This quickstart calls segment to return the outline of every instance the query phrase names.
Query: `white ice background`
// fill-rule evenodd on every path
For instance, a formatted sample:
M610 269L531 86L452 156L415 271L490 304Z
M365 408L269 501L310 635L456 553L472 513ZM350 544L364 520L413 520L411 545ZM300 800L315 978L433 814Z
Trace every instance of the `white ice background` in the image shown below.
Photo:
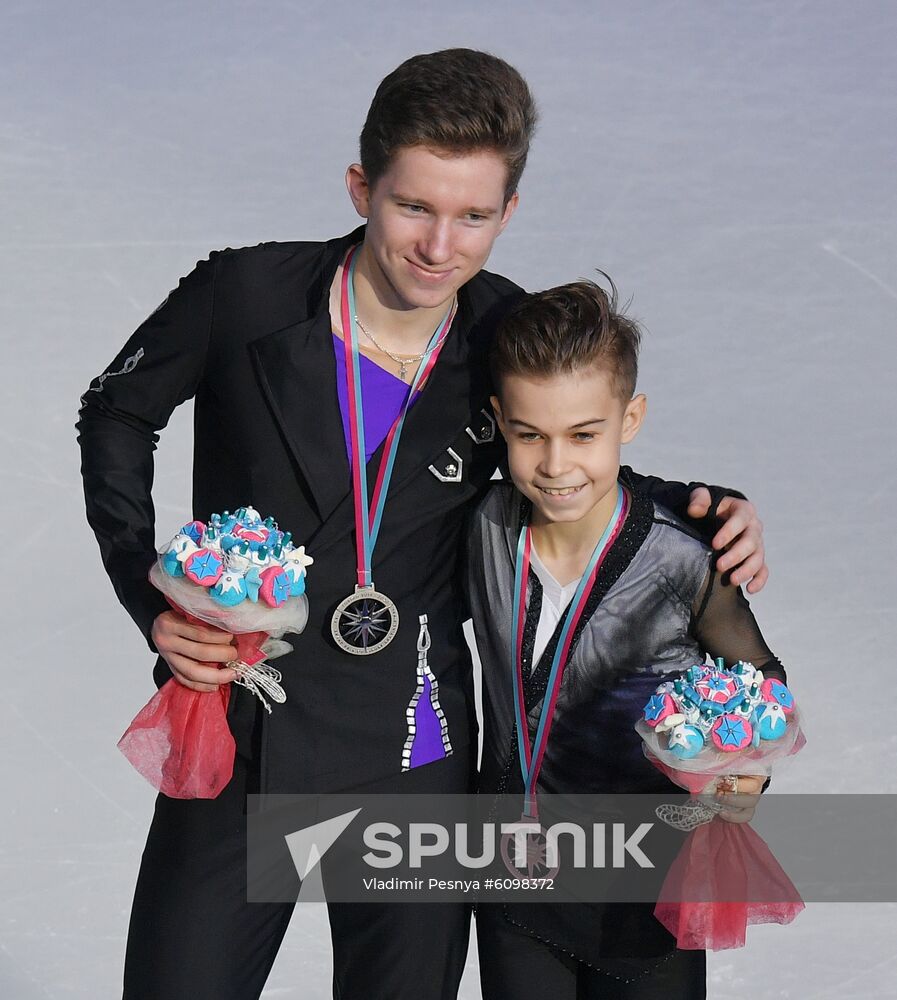
M73 423L80 394L183 273L213 248L338 235L357 224L341 180L379 78L410 54L455 45L489 48L523 70L539 99L543 120L522 185L519 214L498 242L490 266L535 289L605 269L648 328L640 384L650 399L648 423L626 457L640 470L737 486L757 503L765 523L772 580L752 603L767 637L788 668L810 728L808 748L775 783L780 791L897 793L894 715L895 499L894 327L897 314L897 7L891 2L598 2L289 2L6 0L0 6L0 449L2 453L2 757L4 806L0 850L0 996L14 1000L115 997L120 983L128 910L154 795L114 748L119 735L152 692L151 656L108 585L83 514ZM895 996L895 905L810 905L791 927L752 927L747 949L711 956L710 997L881 998ZM330 960L326 915L320 906L299 907L263 996L329 997ZM189 508L190 418L185 406L162 436L155 489L160 536L170 536ZM480 997L473 950L462 996Z

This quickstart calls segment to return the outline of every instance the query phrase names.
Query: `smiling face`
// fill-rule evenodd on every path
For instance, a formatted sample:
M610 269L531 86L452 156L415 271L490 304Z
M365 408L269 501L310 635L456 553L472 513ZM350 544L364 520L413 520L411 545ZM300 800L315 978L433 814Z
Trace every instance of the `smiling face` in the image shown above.
M533 502L532 524L581 523L584 531L603 530L616 502L615 485L619 471L621 445L634 439L645 415L646 399L641 394L626 402L613 389L613 379L606 370L594 366L541 378L509 374L501 377L501 398L493 397L493 406L508 447L510 474L518 490Z
M483 268L496 238L508 223L517 203L516 193L505 205L506 166L501 156L488 150L453 156L417 146L400 149L383 175L371 190L360 165L352 165L347 172L347 186L356 210L368 223L358 268L371 284L381 304L391 309L436 309L445 306L462 286Z

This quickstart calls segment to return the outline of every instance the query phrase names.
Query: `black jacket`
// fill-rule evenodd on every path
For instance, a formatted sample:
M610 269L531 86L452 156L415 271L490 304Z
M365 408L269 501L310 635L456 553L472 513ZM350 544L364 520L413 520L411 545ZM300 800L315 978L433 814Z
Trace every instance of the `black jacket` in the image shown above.
M249 504L274 517L316 559L308 574L309 621L304 634L293 638L294 651L278 661L288 699L267 717L248 693L234 686L229 718L242 754L262 754L261 788L273 792L335 791L398 773L407 735L406 710L416 688L418 616L427 613L432 644L429 655L453 748L465 747L475 735L470 662L460 623L468 615L457 569L466 511L487 485L505 450L490 415L486 351L496 320L521 291L506 279L483 270L460 290L456 320L427 386L407 417L374 559L373 580L398 606L401 626L393 643L379 654L361 658L341 652L329 634L334 606L354 589L355 577L354 522L350 478L337 395L328 296L331 279L347 247L363 238L363 229L327 243L274 243L213 253L182 280L163 305L139 327L107 370L84 393L78 425L87 513L116 593L148 640L153 620L167 605L145 578L155 554L155 518L151 495L154 447L175 406L195 396L193 517ZM665 501L681 510L688 488L652 481ZM160 657L154 676L159 685L171 676ZM378 449L368 466L371 486L382 454ZM166 529L173 536L189 514Z

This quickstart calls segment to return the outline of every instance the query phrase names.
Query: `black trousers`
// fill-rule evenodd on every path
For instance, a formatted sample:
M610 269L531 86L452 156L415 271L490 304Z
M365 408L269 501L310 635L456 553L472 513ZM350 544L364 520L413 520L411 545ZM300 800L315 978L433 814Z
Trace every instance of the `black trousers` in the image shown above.
M290 920L294 904L246 902L246 796L253 788L253 765L237 755L233 779L216 800L175 800L159 795L143 856L132 908L124 972L124 1000L255 1000L261 993ZM467 953L470 913L465 903L328 904L334 964L333 997L346 1000L455 1000ZM372 791L442 792L461 794L472 788L471 762L466 748L449 758L397 776ZM307 983L296 982L294 997L312 997Z
M706 956L704 951L673 951L670 957L652 966L650 973L630 980L594 968L528 935L505 919L500 905L479 905L477 912L477 935L483 1000L703 1000L706 996Z

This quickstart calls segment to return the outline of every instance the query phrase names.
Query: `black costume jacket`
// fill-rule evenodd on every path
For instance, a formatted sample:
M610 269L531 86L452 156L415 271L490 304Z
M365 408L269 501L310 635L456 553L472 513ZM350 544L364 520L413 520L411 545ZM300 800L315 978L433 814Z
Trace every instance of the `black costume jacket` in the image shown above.
M521 290L505 278L482 271L459 290L457 317L426 388L407 416L374 559L373 581L398 607L401 625L391 645L379 654L361 658L340 651L329 634L334 606L354 590L356 564L351 480L338 401L328 297L331 280L347 248L364 238L364 229L325 243L274 243L210 254L136 331L104 375L94 380L85 394L78 424L88 517L118 596L149 641L153 619L168 606L145 578L155 555L155 518L151 495L154 447L175 406L195 396L193 516L204 521L212 512L248 504L273 517L316 559L308 574L309 621L304 633L291 639L295 650L278 661L288 699L267 717L250 694L234 685L229 716L241 754L261 757L261 789L272 792L341 791L400 772L407 732L406 710L416 690L418 617L426 613L431 637L430 659L453 750L466 746L475 735L470 660L461 628L468 606L456 568L463 545L464 514L504 459L504 446L490 413L486 352L494 325ZM648 480L645 485L681 511L691 487ZM172 675L161 657L154 675L160 685ZM367 466L372 489L383 446ZM191 512L169 527L172 537Z

